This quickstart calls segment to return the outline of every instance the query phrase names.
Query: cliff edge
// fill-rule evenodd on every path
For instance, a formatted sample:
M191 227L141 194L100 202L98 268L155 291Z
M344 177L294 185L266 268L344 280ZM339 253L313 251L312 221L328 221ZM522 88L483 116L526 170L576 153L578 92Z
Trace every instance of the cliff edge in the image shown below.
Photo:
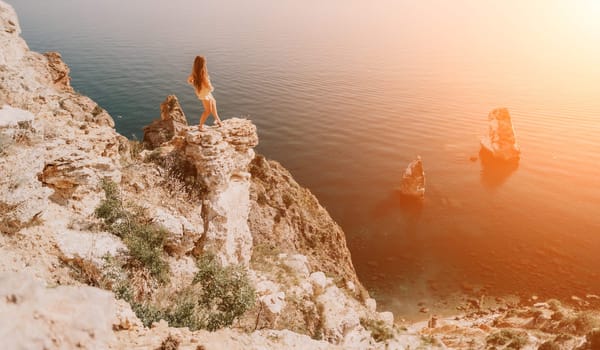
M150 151L118 134L109 114L88 97L80 95L70 85L69 69L58 53L40 54L30 51L22 38L17 16L11 6L0 1L0 169L2 173L0 207L0 269L6 303L1 304L0 325L3 333L11 329L21 336L15 337L13 346L59 348L127 348L136 344L155 348L173 332L182 346L229 343L235 348L250 343L256 348L288 348L292 343L304 348L365 347L375 343L370 333L361 323L361 319L383 320L391 327L391 313L379 314L355 274L342 231L309 191L299 186L282 166L253 153L258 140L255 126L248 120L234 118L226 120L223 127L199 132L173 114L182 111L175 97L165 102L162 113L176 119L179 127L169 130L159 146ZM95 316L93 322L76 322L87 307ZM224 295L208 295L215 287ZM30 326L40 312L46 316ZM14 323L9 318L15 313L21 315ZM183 304L190 315L181 316Z
M11 6L0 0L0 330L6 348L85 349L319 349L496 348L595 349L600 342L600 319L596 312L567 308L554 301L499 309L484 308L481 301L466 315L401 326L390 312L380 312L356 276L343 232L310 191L300 186L281 164L254 153L259 140L255 126L248 119L228 118L221 128L206 127L203 133L189 126L175 96L168 96L160 109L160 119L145 128L144 144L128 140L116 132L111 116L91 99L76 92L70 85L69 69L58 53L41 54L30 51L20 34L19 20Z

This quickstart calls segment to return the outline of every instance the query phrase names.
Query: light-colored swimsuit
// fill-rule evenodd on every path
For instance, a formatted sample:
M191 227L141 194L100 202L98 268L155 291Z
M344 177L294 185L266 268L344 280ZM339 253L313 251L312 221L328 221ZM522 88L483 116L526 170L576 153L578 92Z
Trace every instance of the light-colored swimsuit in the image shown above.
M192 80L192 85L194 86L195 92L199 100L214 100L212 93L213 90L214 92L214 88L210 82L210 78L208 78L209 85L210 87L206 86L202 86L201 90L197 90Z

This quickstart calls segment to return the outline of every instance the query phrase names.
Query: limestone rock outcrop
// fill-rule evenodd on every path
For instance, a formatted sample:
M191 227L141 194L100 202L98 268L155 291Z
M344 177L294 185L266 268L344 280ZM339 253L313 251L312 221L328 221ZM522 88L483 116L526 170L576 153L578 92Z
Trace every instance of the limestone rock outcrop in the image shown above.
M305 255L308 259L308 265L312 271L322 271L328 275L338 278L346 283L351 282L358 287L357 293L362 296L368 295L357 277L346 242L345 235L340 227L320 204L317 198L307 189L300 186L293 178L289 171L276 161L268 160L263 156L257 155L250 165L251 179L251 208L248 219L249 224L255 245L274 245L283 251L296 252Z
M425 187L426 181L425 174L421 157L417 155L417 158L409 164L403 173L400 185L398 190L403 196L418 198L423 199L425 194Z
M156 119L149 125L144 128L143 142L148 149L153 149L170 140L176 135L187 128L188 124L184 113L176 96L170 94L161 105L160 108L161 112L160 119Z
M224 264L239 264L248 265L251 256L252 236L248 223L248 217L250 209L250 177L249 166L255 155L253 148L258 144L258 137L256 133L256 127L249 120L233 118L224 121L222 127L216 128L205 127L205 132L191 129L184 134L185 142L177 143L179 150L188 161L195 166L198 174L202 178L207 191L202 210L205 224L203 242L203 249L211 251L216 254Z
M520 148L516 140L516 136L510 114L507 108L496 108L489 113L488 118L489 127L487 135L485 135L480 139L482 149L488 152L496 159L503 161L518 161L520 158Z
M2 347L6 349L73 349L84 345L89 349L105 349L114 344L116 340L113 330L113 325L121 323L117 318L117 305L110 292L87 286L78 287L74 286L60 286L53 288L46 288L43 283L24 273L1 273L0 278L0 332L3 336Z
M0 129L24 129L31 128L35 117L33 114L28 111L12 107L8 105L3 105L5 106L0 106ZM4 135L7 136L13 136L11 135Z
M70 84L70 71L69 67L65 64L60 53L56 52L48 52L43 55L48 59L48 64L50 69L50 73L55 87L59 90L74 92Z

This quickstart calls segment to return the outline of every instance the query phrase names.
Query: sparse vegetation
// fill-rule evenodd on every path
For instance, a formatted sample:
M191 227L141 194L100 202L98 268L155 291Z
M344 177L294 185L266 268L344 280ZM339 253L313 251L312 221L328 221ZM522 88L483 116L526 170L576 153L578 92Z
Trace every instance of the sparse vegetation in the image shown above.
M107 180L102 180L102 187L105 193L105 198L96 209L95 215L103 220L106 230L121 238L127 247L132 260L132 264L136 265L140 264L149 271L152 276L162 283L168 281L169 275L169 267L163 257L164 253L164 246L168 233L164 228L153 223L145 214L143 209L135 206L131 209L125 208L119 195L118 187L113 181Z
M224 267L211 255L206 255L201 257L198 263L199 270L192 283L192 284L173 296L166 307L158 307L149 300L140 300L131 285L130 281L117 279L111 286L117 298L130 302L133 310L145 326L149 326L163 319L174 327L187 327L191 330L205 329L212 330L231 325L236 318L254 306L255 294L244 269L237 266L230 266Z
M72 269L72 277L79 281L91 286L99 287L103 287L103 275L99 268L94 264L90 261L82 258L78 256L71 258L62 255L58 257L60 261Z
M131 159L138 160L140 159L140 153L144 150L144 146L142 142L141 142L136 139L132 139L134 140L129 140L129 152Z
M179 346L181 342L179 339L170 334L169 334L167 338L164 339L160 346L157 350L175 350L179 349Z
M245 270L241 267L232 265L223 267L213 255L206 254L199 259L198 264L199 270L196 275L193 282L194 284L198 283L202 288L199 300L199 304L206 312L204 319L205 325L208 330L214 330L232 324L235 318L241 315L253 306L255 301L255 292L249 281Z
M500 346L504 346L508 349L520 349L526 345L528 341L527 334L523 331L519 331L508 329L504 329L489 335L486 339L487 345Z
M387 326L384 321L371 319L361 318L360 321L361 325L366 329L370 331L372 336L375 341L380 342L388 340L394 338L393 329Z
M144 158L144 162L151 162L157 164L160 168L164 181L161 185L173 192L183 192L187 194L191 200L198 200L204 198L207 192L207 187L197 175L197 170L195 166L186 159L186 157L176 152L172 152L165 155L161 154L160 149L155 149Z

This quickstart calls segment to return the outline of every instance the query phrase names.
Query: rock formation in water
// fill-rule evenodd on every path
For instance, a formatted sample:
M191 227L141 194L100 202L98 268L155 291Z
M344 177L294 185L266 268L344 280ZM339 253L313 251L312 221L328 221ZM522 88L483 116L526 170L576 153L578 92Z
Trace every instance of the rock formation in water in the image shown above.
M503 161L518 161L520 157L520 148L516 140L516 136L508 109L504 108L496 108L489 113L488 117L489 127L488 134L483 136L481 139L481 145L482 149L492 155L493 158Z
M112 118L92 100L75 92L70 86L69 70L57 53L43 55L30 51L21 37L17 16L11 6L0 0L0 239L0 334L10 334L1 343L7 348L86 349L174 348L189 349L341 349L480 348L506 339L505 328L518 329L507 341L524 341L533 347L566 331L571 337L555 340L566 347L584 344L586 332L592 345L594 333L585 327L595 321L595 315L584 314L586 322L571 321L572 328L557 327L568 320L579 320L581 315L555 306L506 313L477 309L482 318L439 319L435 326L413 324L403 330L395 326L392 313L380 312L356 276L343 232L308 189L302 188L280 164L253 153L258 141L255 127L248 119L226 119L222 128L207 127L203 133L185 125L185 117L175 97L168 97L161 107L161 121L146 129L149 150L140 151L140 146L115 132ZM232 326L213 331L187 329L199 320L189 317L198 301L201 260L211 252L223 265L240 266L256 292L255 299ZM160 269L168 275L162 280L152 274Z
M417 158L409 164L403 173L400 185L398 189L400 193L404 196L418 198L423 199L425 194L425 185L426 179L421 157L417 155Z

